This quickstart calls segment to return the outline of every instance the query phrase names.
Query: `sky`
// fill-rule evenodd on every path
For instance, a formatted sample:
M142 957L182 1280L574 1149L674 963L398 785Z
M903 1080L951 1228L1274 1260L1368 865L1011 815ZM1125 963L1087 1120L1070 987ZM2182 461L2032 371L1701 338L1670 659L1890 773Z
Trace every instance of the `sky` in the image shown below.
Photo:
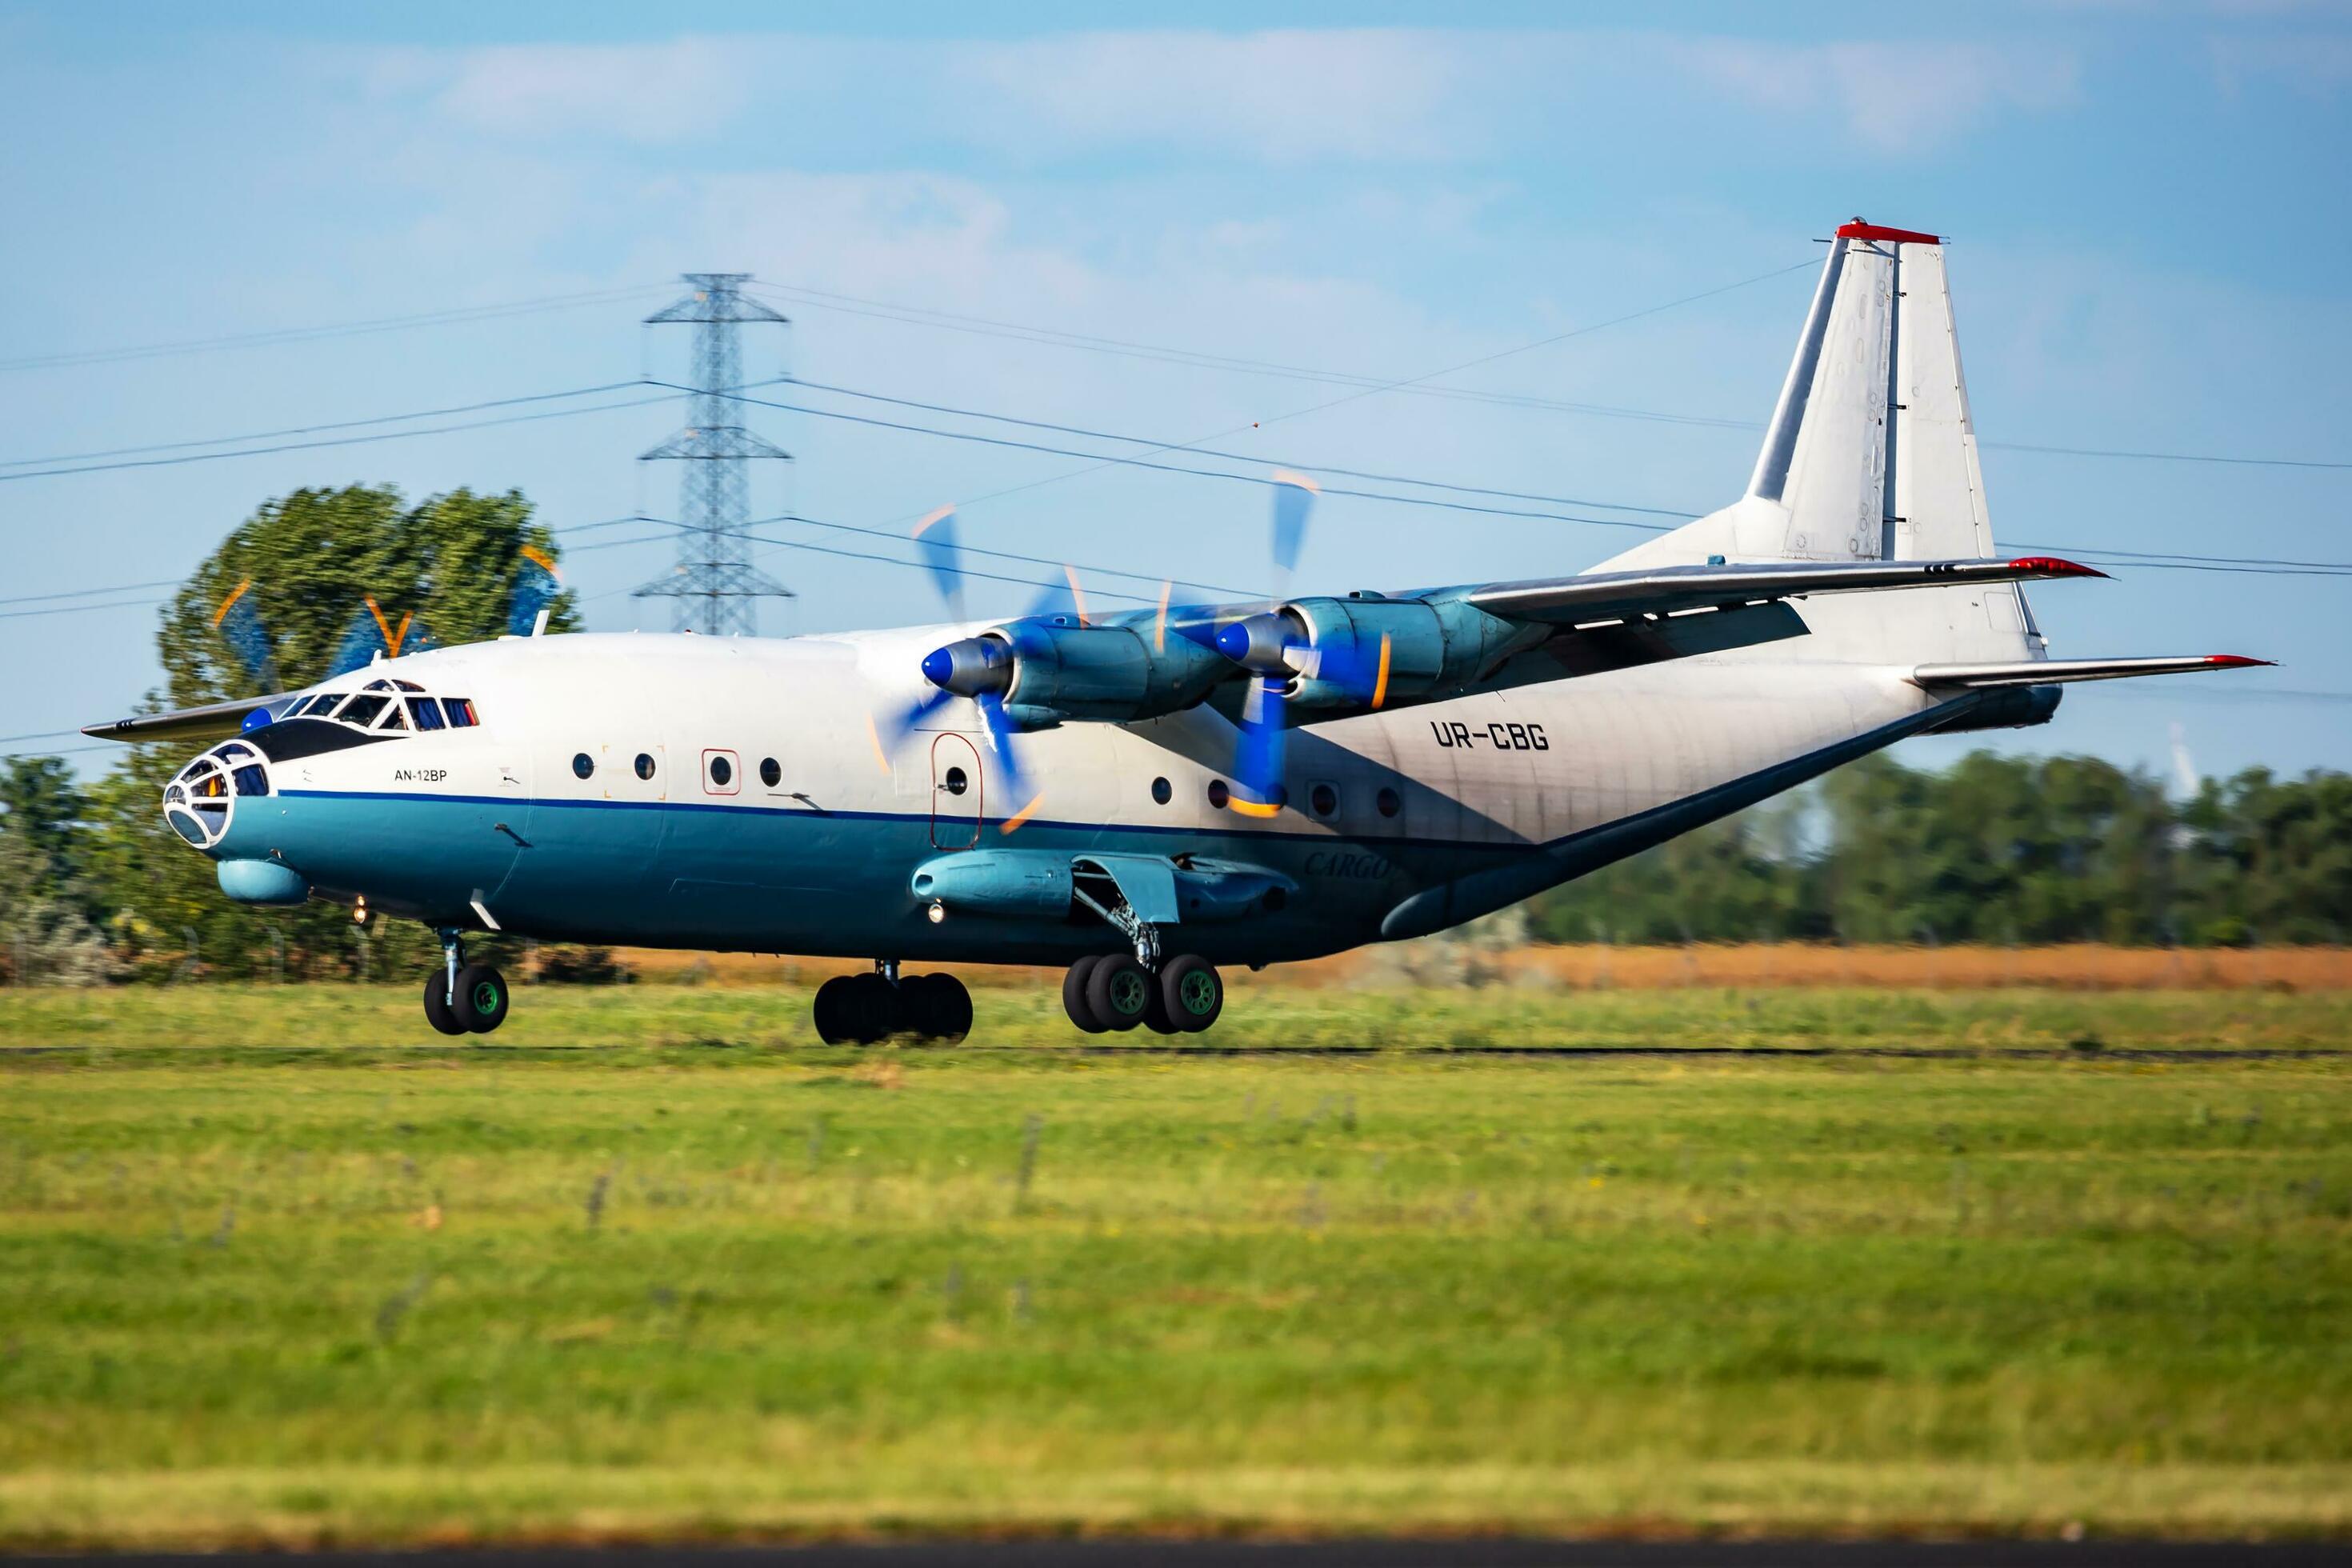
M1169 577L1256 589L1271 584L1265 488L862 424L846 415L1094 452L1148 450L936 410L973 411L1236 453L1233 472L1364 470L1554 500L1413 491L1485 511L1324 495L1291 588L1318 593L1570 573L1617 552L1667 513L1713 510L1743 489L1831 229L1851 216L1951 236L1948 260L1997 537L2003 547L2351 563L2352 9L2341 5L2052 3L1966 6L1125 5L1108 30L1100 6L0 5L0 752L67 748L158 683L154 599L265 500L299 487L389 481L407 494L520 489L565 538L565 573L594 629L667 628L667 603L631 596L677 553L658 524L589 525L677 510L677 466L637 460L684 418L644 380L684 377L690 328L642 326L690 270L751 272L791 325L745 329L747 371L794 377L746 421L794 455L754 473L752 509L887 532L766 524L761 563L799 595L760 610L772 636L944 618L922 572L827 550L912 559L896 536L948 503L966 544L1075 563L1105 604ZM2240 652L2280 660L2274 671L2075 689L2045 729L1906 743L1906 760L1936 765L1971 747L2092 752L2163 774L2352 767L2352 579L2114 564L2116 582L2046 584L2032 596L2055 655ZM472 412L243 443L288 450L159 464L226 447L74 457L457 408ZM971 614L1017 613L1028 588L973 580Z

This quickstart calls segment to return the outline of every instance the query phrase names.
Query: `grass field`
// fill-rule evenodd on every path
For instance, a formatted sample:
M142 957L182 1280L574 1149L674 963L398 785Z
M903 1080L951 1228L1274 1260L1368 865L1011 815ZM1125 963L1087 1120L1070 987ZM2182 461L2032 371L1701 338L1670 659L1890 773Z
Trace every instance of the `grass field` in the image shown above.
M981 992L982 1050L839 1052L809 1046L802 994L723 987L527 988L494 1044L452 1044L425 1031L409 985L0 993L0 1546L1045 1531L1605 1531L2352 1535L2352 1003L2336 992L1370 992L1260 983L1236 991L1213 1042L1255 1055L1082 1054L1042 993ZM1280 1053L1294 1046L1599 1047L1586 1056ZM1824 1055L1677 1056L1604 1048L1795 1045Z

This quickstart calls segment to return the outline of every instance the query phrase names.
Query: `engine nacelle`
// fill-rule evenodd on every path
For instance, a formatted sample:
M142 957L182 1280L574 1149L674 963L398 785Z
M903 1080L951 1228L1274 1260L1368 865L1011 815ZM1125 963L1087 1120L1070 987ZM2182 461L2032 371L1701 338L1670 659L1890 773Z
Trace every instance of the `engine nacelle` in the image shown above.
M1367 705L1367 687L1377 681L1381 702L1420 700L1474 684L1511 651L1544 633L1496 616L1462 601L1395 600L1354 596L1307 598L1287 603L1277 613L1297 630L1283 661L1296 675L1289 700L1307 707L1345 708ZM1327 664L1344 669L1352 679L1334 678ZM1386 642L1385 672L1381 674L1383 638Z
M936 650L923 661L924 675L940 688L971 698L987 690L1000 695L1013 721L1025 728L1045 727L1072 720L1124 721L1161 716L1192 705L1232 668L1223 657L1183 636L1118 626L1068 626L1021 620Z

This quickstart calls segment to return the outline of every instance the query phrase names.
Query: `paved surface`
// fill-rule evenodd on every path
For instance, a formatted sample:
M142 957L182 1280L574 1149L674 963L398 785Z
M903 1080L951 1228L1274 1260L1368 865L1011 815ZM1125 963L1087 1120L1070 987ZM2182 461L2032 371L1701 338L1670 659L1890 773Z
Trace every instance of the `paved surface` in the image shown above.
M2342 1568L2352 1563L2352 1544L2079 1542L1428 1542L1363 1541L1303 1543L1209 1542L1100 1541L765 1548L633 1548L375 1552L158 1555L102 1559L113 1568L636 1568L676 1562L699 1568ZM44 1563L89 1568L94 1559L13 1559L18 1566Z

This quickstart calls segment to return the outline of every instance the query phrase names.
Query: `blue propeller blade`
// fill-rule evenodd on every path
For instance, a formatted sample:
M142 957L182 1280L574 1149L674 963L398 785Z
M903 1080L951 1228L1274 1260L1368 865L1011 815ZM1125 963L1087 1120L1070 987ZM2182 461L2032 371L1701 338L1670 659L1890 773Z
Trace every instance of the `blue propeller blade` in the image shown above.
M952 619L962 620L961 574L957 565L959 548L956 533L956 515L952 508L943 507L929 514L916 525L911 536L918 546L919 554L942 600L950 607Z
M510 596L508 634L521 637L532 635L540 612L547 607L564 589L551 559L532 548L525 547L521 552L525 562L519 573Z
M331 679L364 668L388 649L378 617L370 606L362 605L354 614L323 679Z
M259 691L275 691L280 684L274 661L274 644L250 596L251 582L247 579L230 594L215 612L213 623L250 681Z
M986 690L973 700L982 714L992 748L997 756L1005 800L1016 803L1002 823L1002 831L1008 834L1019 829L1042 800L1042 788L1033 788L1024 777L1013 739L1017 732L1000 694Z
M1286 584L1302 551L1307 524L1318 487L1307 476L1281 470L1275 475L1273 521L1273 558L1280 584Z
M1283 805L1284 726L1284 698L1281 684L1262 676L1254 679L1244 700L1234 767L1236 807L1253 815L1270 816Z

